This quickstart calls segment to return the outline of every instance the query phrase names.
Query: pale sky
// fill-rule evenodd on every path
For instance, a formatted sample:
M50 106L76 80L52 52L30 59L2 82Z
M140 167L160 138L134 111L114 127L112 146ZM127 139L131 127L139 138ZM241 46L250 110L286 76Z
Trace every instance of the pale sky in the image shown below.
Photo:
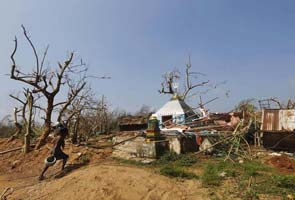
M23 85L9 79L8 74L11 66L10 55L13 49L13 39L16 34L19 40L19 50L17 56L18 65L24 70L31 71L33 64L33 54L28 48L22 35L21 24L25 25L40 54L45 49L46 45L50 45L48 60L52 66L56 66L57 61L63 61L69 51L77 52L77 58L82 58L87 64L91 74L112 76L112 80L91 80L91 84L98 96L105 95L111 105L132 112L137 110L144 104L159 109L169 98L158 93L162 79L162 74L175 68L183 68L187 62L189 53L192 59L193 70L207 74L209 79L216 83L226 80L227 84L211 92L208 96L204 96L204 101L216 96L221 98L208 106L211 111L229 111L241 100L247 98L261 99L271 97L278 97L284 100L295 97L294 93L295 85L295 1L289 0L280 1L272 0L154 0L67 0L60 1L55 0L2 0L0 4L0 87L1 91L0 102L0 117L11 113L16 103L8 97L9 93L15 93L22 89ZM190 100L190 104L197 105L198 98ZM231 91L229 98L224 95L226 89Z

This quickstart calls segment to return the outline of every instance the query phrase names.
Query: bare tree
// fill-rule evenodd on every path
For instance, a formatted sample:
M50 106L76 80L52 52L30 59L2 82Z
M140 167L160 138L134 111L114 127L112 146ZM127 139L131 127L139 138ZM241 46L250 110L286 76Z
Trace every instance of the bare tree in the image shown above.
M192 81L192 79L197 79L199 75L204 76L206 75L204 74L199 72L195 72L191 71L192 65L191 66L190 56L189 58L189 62L185 67L185 77L184 91L182 91L180 95L185 100L190 93L191 92L198 87L206 86L209 82L209 79L208 81L198 82L197 83ZM171 72L169 72L164 75L163 76L164 80L161 84L161 86L162 86L158 93L165 94L174 94L181 91L176 91L176 89L175 85L180 78L181 78L180 73L178 70L174 70Z
M26 111L29 101L28 95L32 93L28 90L30 89L24 89L23 93L23 97L20 97L18 94L17 96L12 94L8 95L22 105L19 107L21 108L15 107L14 110L14 123L17 130L15 134L8 140L11 141L18 137L21 132L22 132L23 128L23 127L27 127L27 122ZM39 99L38 95L36 99L33 98L32 106L34 107L38 107L39 106L35 106L35 102ZM18 119L18 113L20 113L21 111L22 122L19 122ZM31 112L31 119L34 114L35 113Z
M88 97L86 96L82 96L87 94L88 90L86 90L87 92L84 92L84 93L79 99L78 95L85 87L86 86L86 82L85 80L86 76L82 76L84 77L79 81L76 83L72 83L68 82L68 87L69 89L66 101L65 102L61 102L57 104L54 105L54 107L61 105L58 116L57 121L62 121L62 117L67 109L73 102L78 96L78 102L83 100Z
M197 83L192 83L192 78L197 78L198 75L200 75L204 76L205 74L199 72L195 72L191 71L191 67L192 67L190 59L190 56L189 58L189 62L190 63L186 64L185 75L185 90L182 94L183 99L185 99L190 92L194 89L198 87L204 86L208 84L209 82L209 80Z
M117 117L115 113L110 110L110 107L104 96L102 96L101 100L96 100L91 93L84 93L88 91L83 91L81 97L76 99L68 109L67 114L69 119L70 118L72 119L69 122L71 128L72 136L72 143L78 142L84 140L88 141L88 138L94 135L98 132L103 133L107 133L117 125L116 120Z
M35 57L35 65L33 71L29 73L24 73L17 67L16 62L14 57L17 50L18 44L16 36L14 42L15 44L14 49L11 55L12 64L11 69L10 78L24 83L31 86L32 93L41 93L46 99L46 107L44 108L45 114L44 131L37 144L36 149L40 148L41 146L45 144L47 138L51 130L51 121L52 115L54 108L59 106L68 104L70 102L68 100L63 102L55 103L55 98L60 91L62 87L71 82L71 74L80 74L86 71L85 65L82 61L78 65L73 64L74 52L71 52L68 58L62 63L58 62L58 66L55 70L51 70L48 68L44 68L44 63L47 53L48 49L47 47L40 60L35 47L27 33L27 32L24 26L22 26L23 32L27 42L29 43ZM85 85L83 83L78 85L72 93L72 97L70 101L72 101L79 92Z
M66 123L71 131L72 135L71 134L72 139L72 143L74 144L78 142L78 132L80 128L80 123L83 113L87 112L87 110L89 110L93 109L94 102L93 98L94 94L92 92L90 87L85 87L81 93L81 95L77 96L71 104L65 109L67 110L63 110L64 116L65 118L66 116Z
M13 111L14 111L14 124L16 128L16 130L15 134L10 137L8 141L12 141L18 137L21 133L23 128L23 125L22 124L18 122L18 118L17 114L22 110L19 110L16 106Z
M160 90L158 90L160 94L172 94L172 95L176 92L173 86L173 84L177 82L177 80L181 79L180 78L180 74L179 71L175 69L176 70L174 70L170 72L168 72L165 74L163 76L164 81L161 83L161 87L162 86Z

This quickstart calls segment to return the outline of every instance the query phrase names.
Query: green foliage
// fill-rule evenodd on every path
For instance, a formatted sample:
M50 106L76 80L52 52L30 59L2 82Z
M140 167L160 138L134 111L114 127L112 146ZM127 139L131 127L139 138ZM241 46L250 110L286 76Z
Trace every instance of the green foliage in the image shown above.
M219 186L224 178L225 177L231 177L248 180L249 177L255 177L259 175L261 171L269 171L269 167L265 166L258 162L247 162L242 164L229 162L225 162L221 161L222 162L215 163L211 163L206 165L203 173L202 180L203 185L208 186ZM223 176L220 175L223 174ZM241 182L242 184L242 179Z
M160 174L166 176L171 177L175 177L187 179L196 179L199 177L195 174L190 172L187 172L185 169L178 166L172 165L166 165L160 168Z
M295 189L295 176L287 175L275 175L277 176L273 176L272 179L273 183L275 183L278 187L282 188L291 189Z
M219 175L220 170L217 165L212 164L208 164L205 169L202 176L202 184L205 186L220 186L222 181L222 179Z
M259 200L259 197L257 191L256 191L251 187L247 189L244 195L241 196L243 196L243 200L244 199Z
M176 177L180 178L191 179L197 178L199 177L195 174L187 171L186 168L191 166L195 164L197 161L197 157L191 154L176 154L176 153L172 151L166 153L158 160L154 162L154 165L159 165L161 166L160 170L160 174L170 177Z
M241 174L240 173L238 170L238 164L230 162L221 162L217 164L217 168L220 173L223 172L225 172L226 176L229 177L236 177Z
M130 165L141 166L145 166L150 164L146 164L142 162L134 160L130 160L118 158L115 158L115 160L119 161L121 163Z
M189 167L193 165L197 162L197 160L196 156L189 154L181 154L181 158L175 162L176 164L177 165L187 167Z
M259 171L260 172L265 171L269 171L270 169L269 167L262 164L258 162L247 162L239 165L241 166L241 167L244 171L244 175L247 177L254 176L252 177L260 175Z
M173 164L179 166L187 167L191 166L197 162L197 158L194 155L190 154L179 154L179 155L174 152L170 151L170 152L165 153L159 160L154 163L159 164Z
M170 151L166 153L162 156L160 158L158 161L158 163L165 164L176 161L181 158L181 155L179 155L172 151Z

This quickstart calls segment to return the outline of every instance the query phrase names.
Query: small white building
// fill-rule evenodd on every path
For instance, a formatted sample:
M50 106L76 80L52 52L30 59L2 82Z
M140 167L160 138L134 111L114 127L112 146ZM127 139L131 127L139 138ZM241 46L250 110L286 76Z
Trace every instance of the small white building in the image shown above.
M154 114L152 115L155 116L159 120L160 128L164 127L163 126L163 124L169 124L169 122L175 124L183 124L186 122L186 118L189 116L191 116L195 115L195 114L191 107L185 103L183 99L177 95L174 95L167 103Z

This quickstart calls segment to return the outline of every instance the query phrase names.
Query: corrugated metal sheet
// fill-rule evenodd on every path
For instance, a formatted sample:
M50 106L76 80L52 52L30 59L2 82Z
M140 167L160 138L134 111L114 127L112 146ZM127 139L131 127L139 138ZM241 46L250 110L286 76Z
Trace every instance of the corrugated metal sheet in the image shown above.
M267 109L268 110L263 110L262 114L263 122L262 126L262 130L273 131L278 131L279 129L279 110Z
M293 131L295 128L295 110L290 110L268 109L264 109L262 112L262 125L261 130L264 131Z
M281 130L293 131L295 128L295 110L280 110L280 126Z

